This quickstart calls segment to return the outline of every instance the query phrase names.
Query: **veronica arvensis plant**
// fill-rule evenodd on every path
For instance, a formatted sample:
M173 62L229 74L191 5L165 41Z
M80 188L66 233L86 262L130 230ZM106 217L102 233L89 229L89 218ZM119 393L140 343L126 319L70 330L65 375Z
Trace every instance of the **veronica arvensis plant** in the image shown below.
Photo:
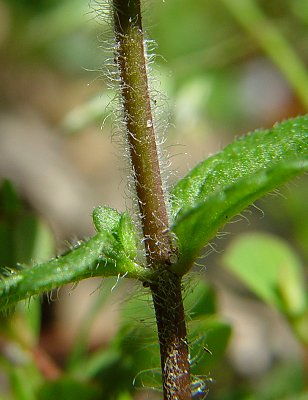
M275 125L272 129L255 132L239 139L217 154L200 163L173 187L169 194L165 192L161 176L158 146L151 106L151 96L148 83L148 71L145 53L145 44L139 0L114 0L109 3L110 13L109 17L114 30L114 59L117 69L124 131L138 206L139 225L143 228L141 238L128 212L121 214L109 207L97 207L92 214L97 234L62 256L41 264L11 268L2 265L2 278L0 282L0 308L5 310L20 301L69 283L96 276L121 276L140 281L152 294L160 346L162 381L164 399L176 399L187 400L192 398L189 355L181 285L183 275L189 272L201 250L229 220L260 197L297 175L308 169L308 116L300 117ZM144 257L139 255L142 247Z

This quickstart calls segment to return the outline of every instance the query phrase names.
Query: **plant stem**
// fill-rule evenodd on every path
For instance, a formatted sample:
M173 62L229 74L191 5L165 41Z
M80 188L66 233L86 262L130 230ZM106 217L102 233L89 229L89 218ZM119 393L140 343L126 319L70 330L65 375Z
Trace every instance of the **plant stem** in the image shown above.
M160 346L164 399L172 400L176 399L181 400L187 400L191 399L190 375L190 369L186 327L181 288L181 278L166 270L161 275L157 283L151 285L155 310Z
M114 12L114 22L116 41L116 61L119 69L124 118L128 134L127 138L141 217L147 257L149 266L154 267L168 263L171 252L170 238L165 233L168 227L168 216L166 208L159 163L149 93L144 48L144 40L141 22L140 1L113 0Z
M168 231L169 224L158 156L148 85L146 63L144 49L144 39L141 20L140 0L113 0L113 14L116 45L115 52L115 57L119 72L124 120L127 131L127 139L141 218L148 267L157 270L157 278L149 284L151 288L156 315L158 334L160 345L164 400L191 400L189 356L186 335L186 329L181 290L181 278L168 270L171 264L170 258L174 251Z

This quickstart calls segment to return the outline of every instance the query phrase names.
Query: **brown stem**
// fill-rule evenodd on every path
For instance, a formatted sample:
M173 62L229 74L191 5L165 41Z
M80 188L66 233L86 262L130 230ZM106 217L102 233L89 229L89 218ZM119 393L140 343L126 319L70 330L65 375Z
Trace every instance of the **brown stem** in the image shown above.
M46 379L52 381L57 379L62 375L62 371L60 369L46 352L41 348L37 346L37 347L32 348L32 353L33 359L38 368Z
M151 286L154 304L160 345L162 374L164 398L166 400L191 400L190 373L189 353L188 351L186 325L181 290L181 278L166 270L160 275L158 282Z
M148 86L146 64L144 52L144 39L141 21L140 0L113 0L113 12L116 46L115 57L119 72L124 119L127 130L127 138L141 217L148 267L157 270L157 278L150 283L155 309L160 346L164 396L164 400L191 400L189 357L186 336L186 329L181 289L181 278L169 271L173 249L168 230L169 225L158 157Z
M153 268L161 265L168 264L171 253L171 244L170 239L166 234L168 227L168 216L166 208L158 157L148 85L146 65L144 53L144 39L141 22L140 1L132 0L114 0L114 22L116 41L116 60L119 70L125 123L128 132L127 139L129 148L140 212L148 262L149 266Z

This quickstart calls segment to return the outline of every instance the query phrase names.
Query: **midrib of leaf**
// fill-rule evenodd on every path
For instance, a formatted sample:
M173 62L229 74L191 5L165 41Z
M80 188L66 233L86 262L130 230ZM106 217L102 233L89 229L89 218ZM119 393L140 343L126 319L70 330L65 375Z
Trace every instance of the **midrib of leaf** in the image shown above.
M228 146L222 151L200 163L182 179L175 185L171 193L172 201L172 213L175 220L179 217L179 213L185 212L194 207L200 202L204 201L208 196L218 190L238 181L246 176L251 176L261 169L267 169L282 161L295 160L299 160L308 155L308 116L303 116L285 121L275 125L271 130L266 130L256 131L240 138Z

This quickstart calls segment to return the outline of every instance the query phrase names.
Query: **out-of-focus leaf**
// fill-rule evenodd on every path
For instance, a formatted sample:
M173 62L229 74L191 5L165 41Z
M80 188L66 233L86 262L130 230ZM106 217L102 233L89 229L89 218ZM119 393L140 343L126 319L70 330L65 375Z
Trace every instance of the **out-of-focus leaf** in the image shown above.
M218 362L225 353L231 336L231 326L215 317L208 318L204 317L194 321L190 325L190 335L195 338L195 341L191 343L191 348L192 370L194 374L209 374L211 367Z
M52 400L57 399L74 400L78 399L83 400L97 400L98 398L102 398L102 394L100 388L93 384L78 381L68 377L52 382L46 382L41 388L38 394L37 400Z
M27 302L25 304L21 303L18 304L18 310L23 316L25 320L25 325L22 332L17 332L17 334L21 336L23 340L27 340L29 346L33 346L37 345L39 340L41 327L41 304L40 299L36 298L32 298ZM17 323L17 329L20 327Z
M14 265L16 260L15 256L16 248L16 242L14 238L16 227L16 223L20 217L22 209L22 205L20 200L11 182L5 179L2 183L0 190L0 251L1 267L10 267Z
M96 122L101 122L108 117L109 113L111 112L108 107L111 101L112 95L108 90L108 93L104 93L99 96L97 96L87 102L83 104L78 106L68 113L62 123L62 128L66 134L73 134L78 133L84 129L88 126Z
M0 197L0 211L1 215L0 232L0 254L2 271L4 276L9 277L12 271L18 272L14 267L17 261L22 262L31 262L35 260L39 262L51 257L54 251L54 242L52 234L46 223L40 217L35 215L25 207L15 191L13 185L8 181L4 181L2 185ZM20 305L19 310L19 317L22 315L24 319L19 319L22 325L23 335L30 340L29 344L34 344L37 342L40 329L40 303L33 299L25 305ZM12 325L9 329L16 332L17 337L20 335L20 326L9 319L5 319L7 324Z
M288 80L301 100L303 105L307 108L308 104L308 76L306 67L297 53L289 43L277 26L270 21L264 13L258 2L254 0L222 0L225 5L244 28L257 42L271 60L278 66L282 73Z
M1 187L0 192L0 212L1 214L10 215L15 215L21 208L21 202L12 184L9 180L4 180Z
M105 349L102 348L91 354L81 363L77 364L71 369L71 373L75 376L81 379L91 379L96 376L102 371L112 370L113 366L120 364L121 357L120 352L110 347Z
M36 400L35 389L35 381L32 377L28 375L28 371L21 367L16 366L12 368L9 374L11 386L16 399L21 400Z
M27 263L34 261L41 262L46 260L52 256L54 252L54 241L53 236L50 230L47 226L45 222L35 215L25 214L19 217L15 224L15 227L13 239L15 261Z
M25 208L14 189L12 184L8 181L4 181L0 193L0 232L1 238L0 245L1 267L13 267L18 262L28 263L33 261L40 262L51 257L54 251L54 242L52 234L46 223L39 217Z
M122 393L118 396L117 400L133 400L133 398L128 392L124 392Z
M85 376L85 365L87 364L88 354L88 346L91 329L95 320L101 312L106 301L111 300L112 302L112 288L117 284L121 284L117 282L118 278L109 278L103 280L98 295L95 299L92 304L87 311L85 316L81 322L76 335L73 346L70 352L69 357L67 364L67 369L70 371L77 370L79 367L80 373L80 377ZM94 376L91 374L88 376Z
M262 380L261 386L256 394L256 400L271 400L275 399L288 400L308 400L308 394L305 390L305 371L303 365L299 362L295 360L289 360L286 362L279 364L266 374Z
M190 318L197 319L206 315L211 315L215 314L216 310L216 298L215 293L212 287L204 282L201 278L197 281L193 280L194 281L188 283L184 296L184 303L185 309L189 314Z
M300 261L292 249L282 240L269 234L251 233L247 233L234 240L224 255L223 259L224 265L238 276L251 290L265 301L277 308L288 316L294 318L300 316L305 312L307 305L303 271Z

